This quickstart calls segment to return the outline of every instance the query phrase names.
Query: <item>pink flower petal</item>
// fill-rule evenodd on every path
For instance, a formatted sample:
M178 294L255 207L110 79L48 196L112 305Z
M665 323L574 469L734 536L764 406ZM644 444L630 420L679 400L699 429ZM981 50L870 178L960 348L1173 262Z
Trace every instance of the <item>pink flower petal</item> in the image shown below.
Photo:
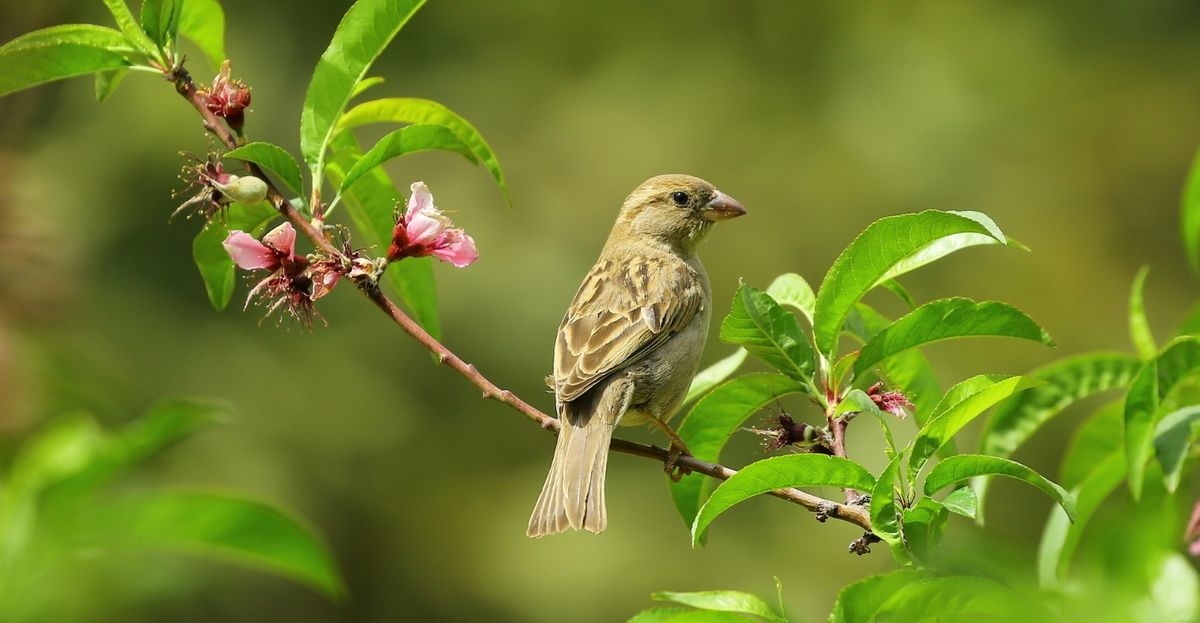
M263 269L272 270L278 266L279 262L275 253L249 234L239 230L233 230L226 238L223 245L230 257L239 267L246 270Z
M405 231L409 244L424 246L435 244L436 240L445 232L450 223L449 219L432 207L428 209L410 212L405 215L406 223Z
M407 206L406 213L419 212L423 212L429 210L436 210L431 193L424 182L419 181L411 184L410 188L411 194Z
M341 276L337 271L329 270L312 275L313 279L312 289L310 299L315 301L329 293L337 284Z
M292 258L295 254L295 249L296 233L290 222L285 222L263 236L263 243L273 249L287 258Z
M473 238L459 229L447 230L433 251L432 255L459 268L467 267L478 259L478 253Z

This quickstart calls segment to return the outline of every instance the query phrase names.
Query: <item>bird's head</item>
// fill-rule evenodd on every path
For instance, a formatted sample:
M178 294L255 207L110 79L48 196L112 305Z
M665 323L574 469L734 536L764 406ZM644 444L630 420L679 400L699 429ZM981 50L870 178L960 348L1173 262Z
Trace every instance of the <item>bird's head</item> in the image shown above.
M703 238L713 223L743 215L746 211L739 202L717 189L707 181L693 176L678 174L654 176L644 182L627 197L620 212L614 232L662 243L689 254Z

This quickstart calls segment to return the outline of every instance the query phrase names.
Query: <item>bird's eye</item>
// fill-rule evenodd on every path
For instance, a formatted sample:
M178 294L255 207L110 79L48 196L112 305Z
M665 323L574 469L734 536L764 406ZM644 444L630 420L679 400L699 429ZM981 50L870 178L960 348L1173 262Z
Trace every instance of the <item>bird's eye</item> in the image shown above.
M678 206L682 207L687 205L690 201L690 197L688 193L680 191L676 191L671 194L671 198L674 203Z

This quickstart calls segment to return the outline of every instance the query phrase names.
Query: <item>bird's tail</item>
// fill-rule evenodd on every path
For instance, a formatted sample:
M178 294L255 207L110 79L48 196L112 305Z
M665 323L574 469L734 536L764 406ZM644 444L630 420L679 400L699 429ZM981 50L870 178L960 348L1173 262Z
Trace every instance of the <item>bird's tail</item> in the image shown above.
M584 404L567 403L563 405L560 428L553 460L544 485L528 524L527 535L534 538L571 529L584 529L596 533L603 531L607 523L605 500L605 480L609 449L614 426L627 405L628 399L618 401L625 404L612 404L610 392L604 391L594 410L585 400L577 401Z

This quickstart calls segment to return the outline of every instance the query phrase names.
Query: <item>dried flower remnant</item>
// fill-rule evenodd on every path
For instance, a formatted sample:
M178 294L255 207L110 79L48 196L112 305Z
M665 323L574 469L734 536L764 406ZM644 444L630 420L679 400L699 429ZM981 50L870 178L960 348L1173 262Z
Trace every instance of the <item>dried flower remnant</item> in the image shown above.
M234 131L241 134L244 123L245 111L251 103L251 92L244 82L231 78L231 62L227 59L221 65L218 74L214 79L210 88L202 88L197 91L203 97L208 110L218 117L224 118Z
M244 308L256 300L267 307L267 317L282 308L303 325L311 327L313 315L317 315L313 306L314 282L307 270L309 265L307 258L295 254L296 232L290 223L285 222L268 233L260 241L244 231L232 230L224 242L225 249L236 265L245 270L262 270L271 271L269 275L257 283L248 294Z
M879 409L891 413L897 417L905 419L908 415L908 411L915 407L905 394L899 391L887 391L881 382L877 382L870 387L866 392Z
M460 228L452 228L450 219L435 207L432 195L423 181L411 184L411 194L405 211L396 222L387 256L388 261L396 261L402 258L432 256L460 268L470 265L478 258L474 240Z
M254 176L239 176L226 172L215 154L210 152L204 160L193 154L181 153L189 161L184 166L179 177L187 184L183 191L177 191L174 196L192 192L191 196L172 212L172 217L189 208L194 208L192 214L202 214L206 220L211 220L213 216L220 214L227 205L234 202L250 205L260 203L266 199L268 188L266 182Z
M763 424L769 427L764 429L752 428L745 429L763 437L762 445L765 452L772 452L788 446L807 451L828 453L828 433L804 422L799 422L781 410L767 419Z

